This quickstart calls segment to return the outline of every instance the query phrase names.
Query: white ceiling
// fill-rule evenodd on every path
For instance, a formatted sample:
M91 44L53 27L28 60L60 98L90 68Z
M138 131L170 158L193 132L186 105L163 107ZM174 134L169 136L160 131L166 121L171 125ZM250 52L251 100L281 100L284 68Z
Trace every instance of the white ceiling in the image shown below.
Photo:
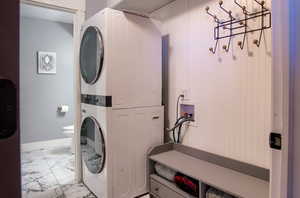
M40 19L53 21L57 22L68 23L73 23L73 14L67 12L55 10L52 9L35 6L25 4L21 4L21 15L22 17L35 18Z

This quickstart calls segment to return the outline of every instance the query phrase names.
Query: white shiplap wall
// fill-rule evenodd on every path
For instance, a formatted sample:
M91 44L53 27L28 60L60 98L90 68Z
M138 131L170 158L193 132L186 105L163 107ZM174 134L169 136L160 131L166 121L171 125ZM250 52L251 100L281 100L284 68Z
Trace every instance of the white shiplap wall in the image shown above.
M172 124L175 120L176 97L185 90L188 98L187 102L196 105L196 121L193 127L189 127L185 133L184 144L231 158L267 168L270 168L270 151L268 145L268 135L271 129L271 60L272 45L270 28L265 33L262 45L259 49L253 44L253 40L258 37L258 33L250 34L245 48L242 52L236 44L243 37L234 37L230 53L225 53L222 49L222 45L226 44L227 40L222 41L216 55L211 54L208 49L214 45L213 34L214 21L205 13L205 7L210 6L212 12L224 17L224 15L218 7L218 1L198 0L178 0L154 13L153 17L161 22L162 33L170 35L169 58L169 85L170 109L169 114ZM234 11L234 17L238 13L241 18L242 11L230 0L224 0L224 6ZM252 0L240 0L239 2L246 5L251 10L259 7ZM267 6L271 7L271 0L267 0Z

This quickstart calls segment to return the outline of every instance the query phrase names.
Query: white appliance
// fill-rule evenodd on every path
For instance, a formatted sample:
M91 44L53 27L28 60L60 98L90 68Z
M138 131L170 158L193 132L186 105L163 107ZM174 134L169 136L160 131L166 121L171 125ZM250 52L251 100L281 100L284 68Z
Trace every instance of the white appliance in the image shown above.
M82 95L95 95L99 96L99 100L103 105L115 108L122 108L158 106L161 105L161 89L162 85L161 76L162 69L161 65L162 59L161 34L151 19L107 8L95 15L85 22L82 29L82 35L80 53L80 66L82 79L81 86Z
M163 139L163 107L149 107L143 108L121 109L118 110L110 108L86 104L82 104L81 148L82 156L83 176L83 180L86 186L99 198L132 198L148 192L148 183L146 175L147 167L147 160L146 156L149 149L162 143Z
M147 167L147 151L153 146L163 143L163 108L161 104L162 93L161 40L161 34L151 19L107 8L93 16L83 24L80 51L81 89L82 111L81 150L83 169L83 180L87 187L99 198L132 198L147 193L147 179L146 175Z

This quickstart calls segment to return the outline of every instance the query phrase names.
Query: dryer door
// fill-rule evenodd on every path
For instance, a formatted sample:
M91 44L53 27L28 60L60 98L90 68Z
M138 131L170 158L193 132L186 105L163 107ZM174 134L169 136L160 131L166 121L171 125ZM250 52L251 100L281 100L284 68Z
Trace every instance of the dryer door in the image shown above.
M84 119L84 120L81 127L81 150L82 158L86 166L90 172L94 174L98 174L101 173L104 167L105 163L105 143L103 134L99 125L95 118L91 117L88 117Z
M104 53L104 48L102 35L100 31L97 27L91 26L86 29L84 33L81 41L80 52L80 68L82 77L86 83L91 84L92 84L96 83L101 73L103 65Z

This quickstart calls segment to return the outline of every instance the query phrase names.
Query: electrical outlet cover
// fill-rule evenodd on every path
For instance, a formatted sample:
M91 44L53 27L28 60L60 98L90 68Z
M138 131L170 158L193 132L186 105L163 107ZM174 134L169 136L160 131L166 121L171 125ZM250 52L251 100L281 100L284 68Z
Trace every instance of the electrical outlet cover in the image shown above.
M183 100L186 101L187 100L191 100L191 93L190 89L184 89L183 88L182 93L184 96Z

